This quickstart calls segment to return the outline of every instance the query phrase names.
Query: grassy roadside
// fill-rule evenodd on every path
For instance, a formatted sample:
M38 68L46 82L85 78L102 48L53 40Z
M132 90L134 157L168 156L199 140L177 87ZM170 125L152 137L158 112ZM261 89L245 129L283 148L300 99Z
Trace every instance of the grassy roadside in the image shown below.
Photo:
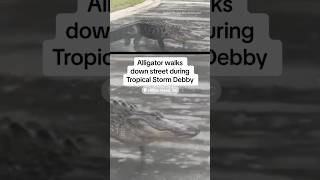
M111 0L111 12L112 12L122 9L132 6L136 5L137 4L141 3L146 0Z

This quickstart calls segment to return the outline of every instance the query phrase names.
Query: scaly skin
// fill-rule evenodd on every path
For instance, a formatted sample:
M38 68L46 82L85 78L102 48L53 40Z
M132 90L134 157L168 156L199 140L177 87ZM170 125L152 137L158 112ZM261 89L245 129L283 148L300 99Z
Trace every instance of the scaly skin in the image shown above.
M41 179L57 179L65 173L73 169L73 161L79 154L73 153L76 144L71 144L74 146L70 148L70 143L66 144L63 142L70 140L63 137L57 138L55 132L45 128L35 121L17 122L6 117L4 118L0 118L0 153L1 151L0 160L1 158L0 166L7 166L13 171L12 173L17 177L23 176L27 179L26 175L29 173L33 174L33 178L41 177Z
M166 49L164 41L166 39L171 39L183 44L183 48L185 48L185 42L194 38L199 38L195 34L179 25L173 24L165 20L151 19L147 19L145 20L141 20L130 25L125 26L116 30L119 33L111 32L111 42L121 39L125 39L126 45L130 45L132 39L134 39L134 47L138 52L139 48L139 44L142 37L158 41L157 42L162 51Z
M157 112L153 112L141 111L135 106L131 104L127 103L122 100L118 99L111 99L110 102L110 133L111 137L123 143L128 144L139 146L143 146L154 141L169 141L187 138L191 138L195 136L199 133L198 129L193 127L178 123L174 121L166 119L163 115Z

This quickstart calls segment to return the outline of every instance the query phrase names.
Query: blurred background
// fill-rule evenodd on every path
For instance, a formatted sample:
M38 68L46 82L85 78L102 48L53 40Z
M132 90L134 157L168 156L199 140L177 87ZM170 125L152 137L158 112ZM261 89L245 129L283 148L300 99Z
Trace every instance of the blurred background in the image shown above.
M319 179L319 165L320 161L319 154L319 145L320 139L319 135L320 101L320 61L319 56L320 25L319 16L320 2L315 0L300 1L296 0L249 0L249 12L269 13L270 33L271 39L278 39L282 41L284 50L283 73L281 77L266 78L258 77L242 77L216 78L222 85L222 95L218 102L211 105L211 120L215 138L211 138L213 175L213 179L245 179L249 180L264 179L280 180L303 179Z
M106 78L47 78L42 76L42 61L41 52L42 40L54 38L56 13L74 12L76 8L76 0L58 0L52 1L30 0L0 0L0 82L1 154L9 153L13 158L0 157L0 179L48 179L52 178L69 179L108 179L108 164L105 159L105 151L107 147L106 132L108 120L107 104L101 97L101 86ZM266 78L243 77L217 78L224 90L218 103L211 105L211 126L213 134L211 140L212 178L228 180L241 179L254 180L258 179L287 180L294 179L315 180L319 179L320 143L320 98L319 93L320 83L319 58L320 20L320 2L316 0L249 0L249 11L254 12L261 12L270 14L270 37L282 40L284 48L284 68L282 77ZM25 133L15 122L21 123L28 133L39 133L39 139L31 150L18 141L26 142ZM7 137L5 131L8 127L8 122L18 137ZM15 151L6 149L10 138L17 140L12 147ZM47 142L51 142L50 146L44 145L42 138ZM45 153L40 156L37 150ZM56 148L44 148L52 146Z

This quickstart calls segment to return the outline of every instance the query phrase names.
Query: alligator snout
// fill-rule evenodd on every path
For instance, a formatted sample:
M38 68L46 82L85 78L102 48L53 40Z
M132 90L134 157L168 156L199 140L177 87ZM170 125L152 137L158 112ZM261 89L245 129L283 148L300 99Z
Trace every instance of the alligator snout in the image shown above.
M201 131L197 128L192 126L181 124L179 126L173 129L172 128L172 132L176 135L177 138L191 138L197 136L200 132Z
M179 131L175 133L178 136L176 137L183 138L191 138L197 136L200 132L200 130L198 128L194 127L190 127L192 126L188 127L182 131Z
M160 118L162 119L158 119L156 123L158 123L158 128L157 126L153 126L153 128L157 129L160 131L167 132L170 134L169 138L191 138L199 134L200 132L201 131L197 128L180 122L173 121L175 120L171 120L164 118Z
M151 141L170 141L174 140L179 139L191 138L199 134L200 130L197 128L174 120L168 119L155 113L151 113L139 112L129 118L128 121L132 123L129 124L134 124L134 127L137 128L136 131L138 136L143 139L147 139Z

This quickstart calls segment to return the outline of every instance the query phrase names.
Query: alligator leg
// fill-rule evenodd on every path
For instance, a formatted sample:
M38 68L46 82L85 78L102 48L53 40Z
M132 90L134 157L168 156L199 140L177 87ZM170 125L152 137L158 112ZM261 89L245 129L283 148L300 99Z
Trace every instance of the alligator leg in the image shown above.
M139 51L139 44L142 37L143 36L139 35L135 37L134 40L134 49L137 51Z
M140 157L140 165L136 167L135 173L137 174L141 174L139 175L143 174L144 170L145 162L145 148L142 144L140 147L139 145Z
M162 51L165 51L165 47L164 40L162 39L158 39L158 44Z
M145 151L145 147L143 146L139 146L140 154L141 152L140 157L140 161L141 159L140 164L141 162L140 166L140 170L143 171L144 167L145 159L146 152Z
M186 49L186 43L184 41L182 44L182 48L185 49Z
M128 46L131 44L131 38L127 38L123 39L125 40L125 45Z

